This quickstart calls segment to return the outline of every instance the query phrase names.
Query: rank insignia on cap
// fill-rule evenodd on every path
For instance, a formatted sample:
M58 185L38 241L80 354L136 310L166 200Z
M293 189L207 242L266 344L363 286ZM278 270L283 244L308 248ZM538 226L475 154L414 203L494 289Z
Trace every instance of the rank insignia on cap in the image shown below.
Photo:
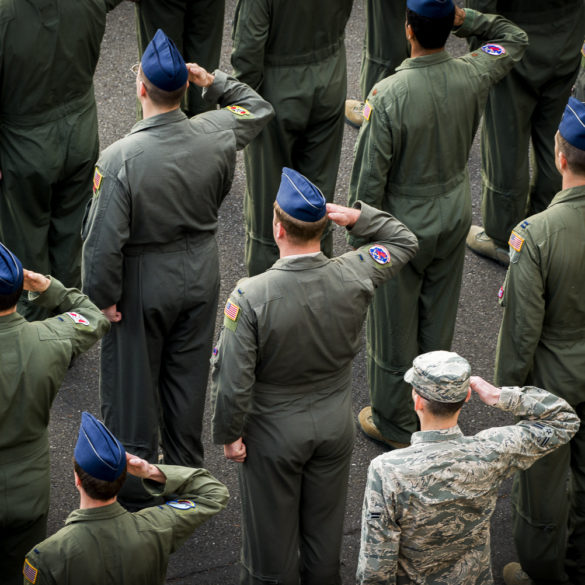
M36 583L37 578L38 574L38 570L30 563L28 559L25 559L23 570L23 574L26 580L33 584Z
M367 100L366 102L363 109L363 116L366 121L369 121L373 109L371 105Z
M96 166L93 181L93 193L94 195L99 191L103 177L103 176L99 171L97 167Z
M186 510L190 509L195 508L197 504L191 500L174 500L167 502L167 505L173 508L180 510Z
M512 232L508 243L511 248L517 252L520 252L522 248L523 244L525 240L513 231Z
M253 117L253 115L246 109L240 106L234 105L229 105L231 106L227 106L227 109L231 111L234 115L245 117Z
M496 56L500 56L505 54L507 52L503 46L496 44L486 44L481 47L482 51L489 55Z
M78 313L72 312L67 312L66 315L67 315L75 322L73 323L80 324L86 326L90 325L89 321L85 317Z
M369 253L370 255L376 263L383 265L391 263L390 255L388 251L385 247L378 245L369 248Z

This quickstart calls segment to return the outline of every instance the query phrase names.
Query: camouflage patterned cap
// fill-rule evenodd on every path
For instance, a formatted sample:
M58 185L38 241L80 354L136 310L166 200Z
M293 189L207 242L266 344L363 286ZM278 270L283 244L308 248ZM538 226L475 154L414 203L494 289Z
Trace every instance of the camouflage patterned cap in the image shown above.
M417 356L413 361L413 366L404 374L404 380L415 388L418 394L427 399L447 403L454 403L465 399L468 392L471 370L469 362L454 352L440 351L434 351Z

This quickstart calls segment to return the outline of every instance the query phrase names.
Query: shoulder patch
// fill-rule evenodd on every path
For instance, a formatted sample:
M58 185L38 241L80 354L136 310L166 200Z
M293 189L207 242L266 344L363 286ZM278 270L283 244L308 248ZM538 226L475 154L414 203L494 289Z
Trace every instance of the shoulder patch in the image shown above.
M72 312L67 312L66 315L70 317L74 322L76 324L84 325L85 326L89 326L90 324L88 319L87 319L82 315L78 313Z
M370 121L369 120L373 111L373 108L370 103L366 100L363 110L363 116L366 121Z
M23 575L26 580L31 583L35 584L38 576L38 570L30 563L28 559L25 559L23 570Z
M229 110L235 115L243 117L254 117L252 113L245 108L242 107L237 105L230 105L226 107Z
M387 264L391 265L391 259L390 254L387 249L383 246L379 245L376 245L369 248L369 254L375 262L381 265L385 265Z
M166 503L166 505L175 509L180 510L186 510L196 508L197 504L191 500L173 500Z
M103 177L103 176L100 172L96 166L93 179L93 193L95 197L98 194L101 184Z
M240 307L235 304L228 299L225 306L224 311L224 326L232 331L236 332L239 317L240 313Z
M506 51L504 47L498 44L486 44L481 47L481 50L485 53L489 55L496 56L500 56L506 54Z
M514 231L512 231L510 237L508 244L509 244L510 248L511 248L517 252L520 252L524 243L525 239L521 237Z
M504 289L503 285L499 288L498 295L497 295L499 300L501 300L503 298L504 294Z

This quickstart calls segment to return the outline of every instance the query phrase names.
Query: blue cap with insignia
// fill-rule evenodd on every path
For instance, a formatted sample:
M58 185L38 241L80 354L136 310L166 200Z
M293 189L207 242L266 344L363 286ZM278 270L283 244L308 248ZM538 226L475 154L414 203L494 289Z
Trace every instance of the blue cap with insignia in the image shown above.
M0 242L0 295L9 295L14 293L19 290L23 282L23 269L20 260L7 248Z
M570 97L559 126L559 131L562 137L573 146L581 150L585 150L585 104L573 97Z
M78 439L74 453L75 460L85 472L97 479L107 481L113 481L119 477L126 467L126 455L124 447L108 429L90 413L83 412Z
M407 8L412 11L421 16L432 19L438 19L445 18L454 13L455 7L452 0L407 0Z
M186 84L188 77L187 67L183 58L172 40L168 38L162 30L158 29L156 33L144 51L141 62L142 71L149 81L158 88L165 91L173 91L178 89Z
M321 190L300 173L290 168L284 167L282 171L281 183L277 195L276 200L280 208L290 216L301 221L308 222L314 222L323 218L326 213L326 200Z

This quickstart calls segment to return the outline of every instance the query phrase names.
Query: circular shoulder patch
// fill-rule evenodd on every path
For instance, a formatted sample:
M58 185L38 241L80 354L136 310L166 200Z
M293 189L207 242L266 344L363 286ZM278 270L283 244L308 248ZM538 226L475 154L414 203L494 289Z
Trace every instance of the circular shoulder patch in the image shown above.
M196 503L191 500L174 500L167 502L167 505L173 508L180 510L186 510L191 509L196 507Z
M487 44L483 46L482 45L481 50L489 55L498 56L505 54L506 52L505 48L503 46L496 44Z
M369 253L375 262L382 265L386 264L390 262L390 255L388 251L385 247L380 245L376 245L369 248Z
M72 312L67 312L66 315L67 315L77 324L88 326L90 325L89 321L82 315L78 313Z

